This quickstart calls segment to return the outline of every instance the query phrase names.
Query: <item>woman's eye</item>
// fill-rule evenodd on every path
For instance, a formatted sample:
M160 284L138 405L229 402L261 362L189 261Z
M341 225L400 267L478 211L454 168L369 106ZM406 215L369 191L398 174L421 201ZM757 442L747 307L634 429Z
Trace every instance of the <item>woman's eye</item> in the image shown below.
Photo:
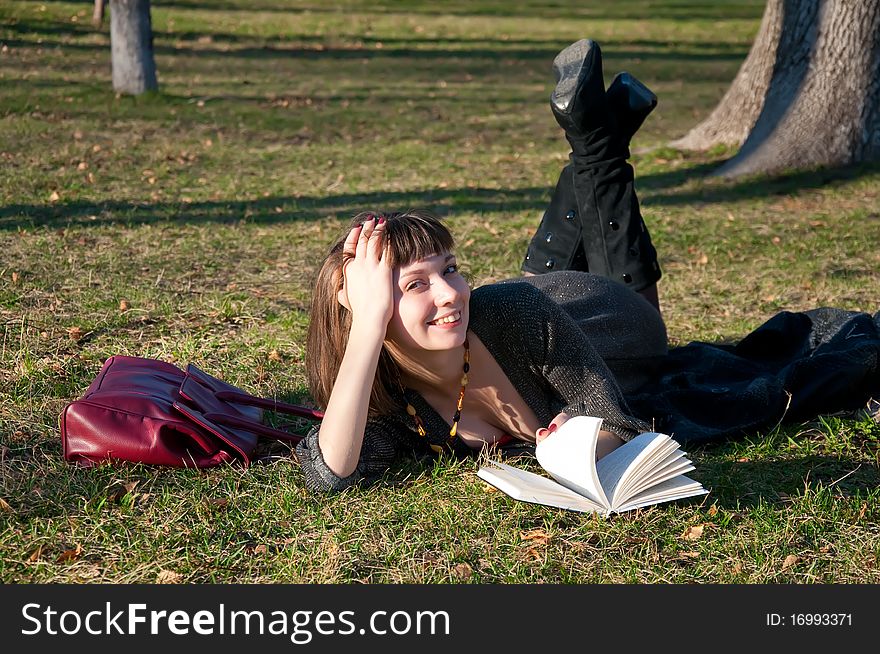
M451 264L446 268L445 272L446 274L450 274L458 272L458 268L457 264Z
M424 282L423 282L419 280L415 280L406 285L406 289L407 291L416 290L420 287L424 285Z

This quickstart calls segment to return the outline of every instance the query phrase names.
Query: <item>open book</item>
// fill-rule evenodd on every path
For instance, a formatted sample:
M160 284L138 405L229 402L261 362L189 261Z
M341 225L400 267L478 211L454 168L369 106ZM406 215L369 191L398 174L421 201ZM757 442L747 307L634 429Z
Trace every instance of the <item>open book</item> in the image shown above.
M643 433L596 461L596 449L602 418L578 415L570 419L536 446L536 456L540 464L556 481L494 460L477 471L478 476L515 499L582 512L597 512L606 516L650 505L708 493L699 482L686 477L683 473L694 470L693 464L670 436L654 432Z

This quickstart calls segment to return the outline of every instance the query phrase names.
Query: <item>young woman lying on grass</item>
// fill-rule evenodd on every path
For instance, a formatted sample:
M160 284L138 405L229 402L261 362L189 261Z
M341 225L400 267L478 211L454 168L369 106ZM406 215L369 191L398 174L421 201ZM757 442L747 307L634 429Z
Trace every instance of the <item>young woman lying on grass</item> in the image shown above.
M574 414L603 417L599 457L652 426L645 421L654 411L634 412L628 400L653 379L668 358L666 330L659 309L656 287L660 272L654 247L640 214L628 158L629 139L657 102L652 93L626 73L619 75L605 91L599 46L584 39L563 50L553 62L557 81L550 106L571 147L570 162L562 171L550 203L523 262L523 277L471 289L457 268L453 237L439 219L427 211L359 213L349 231L334 244L318 273L307 343L306 365L312 397L325 411L324 419L296 447L309 489L341 490L362 480L380 477L400 456L420 450L447 451L464 457L488 446L507 448L536 443ZM730 406L731 415L742 415L741 405ZM697 412L705 404L697 394Z
M326 410L323 422L299 445L298 452L310 488L338 490L383 472L402 454L420 446L466 454L490 445L537 441L573 414L603 416L602 455L649 427L628 411L620 387L635 384L641 370L666 352L666 331L658 310L635 291L654 288L660 274L653 247L640 217L632 183L632 169L626 162L629 137L654 104L629 105L632 87L605 92L599 47L583 40L562 51L553 63L559 80L550 104L572 147L572 163L564 169L552 201L523 266L525 273L546 272L471 290L456 266L453 236L431 212L365 213L356 216L349 232L332 247L318 274L307 345L307 367L313 399ZM608 237L595 242L592 234L581 234L584 223L601 231L608 222ZM605 276L577 270L600 270ZM590 199L578 204L577 193Z

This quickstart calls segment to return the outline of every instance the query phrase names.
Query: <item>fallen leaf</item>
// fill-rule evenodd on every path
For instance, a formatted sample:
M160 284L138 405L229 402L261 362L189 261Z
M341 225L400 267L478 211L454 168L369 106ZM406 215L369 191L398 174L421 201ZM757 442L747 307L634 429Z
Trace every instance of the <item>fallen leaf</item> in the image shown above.
M484 492L489 493L497 493L498 489L494 486L484 481L483 484L483 488Z
M67 330L68 335L71 340L78 340L82 337L84 332L81 328L77 327L72 327Z
M60 196L58 192L57 191L53 191L49 197L49 202L56 202L60 200Z
M743 566L741 562L736 562L732 567L732 572L735 574L740 574L742 571Z
M718 512L717 506L713 504L708 510L708 514L710 517L715 516Z
M12 272L11 275L11 279L13 284L17 284L20 280L20 276L18 272Z
M268 551L268 550L265 544L258 544L260 545L256 545L253 549L253 553L256 554L261 554L265 555Z
M700 555L699 552L693 551L684 551L680 553L680 558L690 559L694 559L699 558Z
M140 495L133 492L140 482L138 480L119 485L114 485L114 487L110 489L107 496L108 500L115 503L120 503L127 495L132 495L132 499L134 499Z
M130 307L129 303L125 300L124 299L120 301L119 306L119 312L123 312L127 311Z
M8 502L2 498L0 498L0 510L7 512L14 513L14 510Z
M282 361L282 357L279 352L275 349L274 349L269 352L267 356L269 360L278 362Z
M538 562L543 560L544 556L542 552L535 547L529 547L525 552L527 559Z
M182 579L182 575L171 570L163 569L157 575L155 584L180 584Z
M75 560L82 554L83 550L81 544L77 544L76 548L65 550L62 554L57 557L56 562L57 563Z
M551 538L543 529L535 529L526 532L522 532L520 535L521 540L526 541L532 541L534 545L546 546L550 542Z
M700 265L707 265L709 260L707 255L706 254L702 254L696 262Z
M207 498L203 501L207 506L217 508L226 508L229 503L229 498Z
M704 525L698 525L692 526L686 528L684 532L682 533L681 538L692 541L701 538L704 529Z
M473 570L471 565L465 562L463 562L454 566L452 570L452 575L457 578L462 579L467 579L473 575Z
M76 140L81 140L83 137L83 132L79 130L75 130L73 134L73 138Z
M782 571L796 564L800 560L798 556L794 555L788 555L784 560L782 566Z
M42 556L43 550L43 546L39 545L30 555L27 560L32 563L38 561Z
M77 166L77 170L83 171L84 170L88 169L88 162L84 161L81 161Z

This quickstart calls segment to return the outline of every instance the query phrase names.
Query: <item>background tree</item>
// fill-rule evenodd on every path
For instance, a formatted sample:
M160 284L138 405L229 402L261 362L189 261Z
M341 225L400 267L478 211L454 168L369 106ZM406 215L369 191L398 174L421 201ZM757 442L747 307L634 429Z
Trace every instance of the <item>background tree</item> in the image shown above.
M112 84L115 92L135 95L158 89L153 50L149 0L111 0L110 8ZM99 20L99 3L103 8L103 0L96 0L94 20Z
M671 144L682 149L703 150L717 144L741 145L739 152L716 172L720 175L734 176L796 168L843 165L880 159L880 0L768 0L762 22L751 50L726 94L712 113L686 135Z

